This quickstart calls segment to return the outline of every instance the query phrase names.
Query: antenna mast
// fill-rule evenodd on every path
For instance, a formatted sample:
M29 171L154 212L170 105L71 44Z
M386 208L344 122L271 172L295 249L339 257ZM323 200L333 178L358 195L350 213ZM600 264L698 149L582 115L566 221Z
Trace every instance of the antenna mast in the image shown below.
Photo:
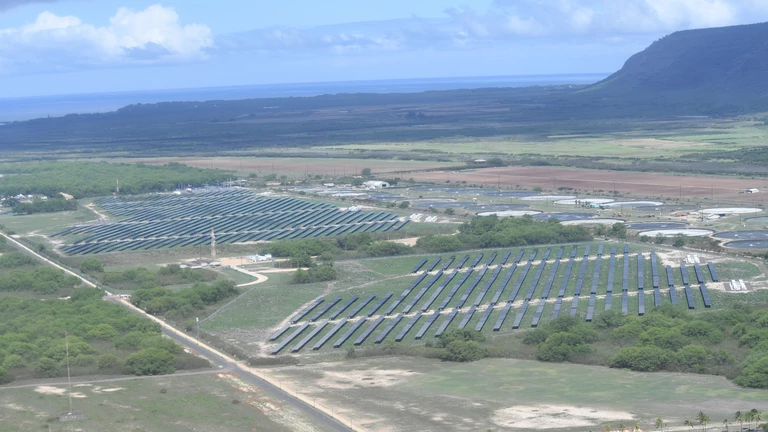
M119 178L116 177L116 192L119 196L120 191L119 188Z
M211 228L211 255L213 259L216 259L216 239L215 237L214 228Z
M69 406L69 411L68 415L72 415L73 410L72 401L71 381L70 368L69 354L68 343L68 334L65 330L65 338L66 356L67 374L68 384Z

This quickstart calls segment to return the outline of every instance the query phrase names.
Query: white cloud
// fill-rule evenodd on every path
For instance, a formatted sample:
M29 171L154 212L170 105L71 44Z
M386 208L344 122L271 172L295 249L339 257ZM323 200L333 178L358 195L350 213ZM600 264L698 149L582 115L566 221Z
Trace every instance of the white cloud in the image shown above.
M0 71L7 73L36 72L51 70L66 70L87 67L105 67L130 64L176 63L200 60L206 57L205 50L213 46L213 38L210 29L206 25L194 24L182 25L175 10L158 5L153 5L140 12L121 7L114 16L110 18L108 26L100 27L85 23L75 16L58 16L49 12L40 13L35 22L16 28L0 29Z

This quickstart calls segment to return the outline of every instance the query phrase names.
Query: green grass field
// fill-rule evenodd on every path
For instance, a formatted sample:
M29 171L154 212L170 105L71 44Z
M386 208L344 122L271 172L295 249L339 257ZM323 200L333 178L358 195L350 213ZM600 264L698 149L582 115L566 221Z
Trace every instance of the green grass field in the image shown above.
M90 384L73 387L73 410L85 414L87 421L59 422L57 417L70 411L67 394L45 394L35 387L13 389L0 387L0 431L72 431L93 432L133 430L166 432L200 430L234 432L257 430L262 431L324 430L319 425L315 425L282 401L269 398L260 388L239 386L235 381L210 375L170 376ZM67 386L54 386L64 391Z

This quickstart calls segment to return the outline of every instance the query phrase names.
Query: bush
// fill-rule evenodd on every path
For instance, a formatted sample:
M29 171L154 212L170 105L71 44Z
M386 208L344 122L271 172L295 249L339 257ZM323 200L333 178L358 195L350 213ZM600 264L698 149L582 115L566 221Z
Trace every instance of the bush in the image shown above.
M559 332L548 336L544 343L540 344L537 351L537 359L542 361L553 362L562 362L571 359L574 355L583 354L590 352L590 348L585 344L583 339L576 334L564 332Z
M446 347L455 341L461 341L465 342L472 341L480 343L485 342L485 336L481 333L465 329L456 329L442 334L438 339L437 344L438 347Z
M376 242L369 245L365 248L365 253L370 256L377 257L402 255L410 253L411 247L403 244L386 241L379 241L381 242Z
M147 348L130 355L125 361L125 369L127 373L137 375L158 375L169 374L175 372L175 360L173 355L167 351L159 348Z
M0 268L10 268L26 266L33 266L39 263L33 258L19 252L11 252L0 255Z
M294 275L293 282L297 284L302 284L320 282L335 280L337 277L337 270L330 264L323 264L318 266L307 269L309 270L298 269Z
M15 354L11 354L6 356L3 362L2 367L6 369L15 369L25 367L27 363L20 355Z
M97 272L101 274L104 270L103 263L99 260L94 258L87 258L80 264L80 272L88 274Z
M733 380L737 384L745 387L760 388L768 388L768 354L757 360L746 365L738 376Z
M0 384L4 384L10 382L12 379L6 369L2 367L0 367Z
M87 367L92 366L96 364L97 360L96 356L88 354L82 354L84 355L79 355L73 358L71 358L70 363L72 366L83 367Z
M482 347L475 341L454 340L445 347L445 352L441 354L440 358L445 361L464 362L476 361L481 359L487 357L488 353L486 349Z
M33 367L33 371L40 377L48 377L46 378L57 377L60 367L59 363L52 359L47 357L41 357L38 361Z
M609 366L613 368L627 368L636 371L652 372L661 370L667 366L673 357L670 352L656 346L646 346L644 347L637 347L623 348L613 357L609 361Z
M97 361L97 365L99 369L109 369L116 368L121 366L120 359L116 356L112 354L104 354L99 357Z

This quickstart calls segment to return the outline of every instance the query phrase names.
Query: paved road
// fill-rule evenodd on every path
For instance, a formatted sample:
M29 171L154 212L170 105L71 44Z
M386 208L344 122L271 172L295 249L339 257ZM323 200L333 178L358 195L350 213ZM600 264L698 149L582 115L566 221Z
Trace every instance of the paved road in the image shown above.
M335 417L297 397L292 395L255 374L246 366L208 346L194 340L153 316L148 314L116 296L108 295L105 300L125 307L132 312L159 323L163 333L188 349L195 351L215 364L221 366L220 370L235 371L240 378L252 385L259 386L274 397L285 401L298 409L311 419L331 430L338 431L347 431L352 430ZM62 270L81 279L86 285L96 287L93 283L36 252L1 231L0 235L24 253L52 266ZM124 379L137 379L135 376Z

